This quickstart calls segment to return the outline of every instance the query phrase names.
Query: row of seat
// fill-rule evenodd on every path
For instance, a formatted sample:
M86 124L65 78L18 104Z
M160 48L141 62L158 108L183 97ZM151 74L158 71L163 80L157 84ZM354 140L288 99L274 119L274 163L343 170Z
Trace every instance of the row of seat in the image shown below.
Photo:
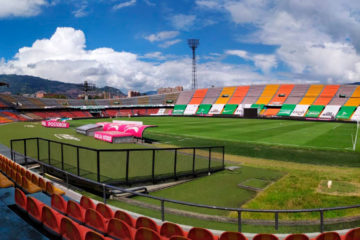
M13 162L0 154L0 168L3 174L0 174L0 187L13 187L15 183L29 193L34 191L28 191L23 179L27 180L31 178L31 183L37 186L47 194L51 196L51 204L47 205L39 200L32 196L28 196L19 188L15 188L15 201L17 206L24 212L35 222L43 225L46 230L55 235L61 236L65 239L107 239L144 240L243 240L247 239L242 233L236 232L224 232L219 237L214 235L207 229L194 227L187 232L175 223L165 222L160 225L150 218L142 216L135 219L125 211L119 210L114 211L107 205L100 202L95 204L93 200L85 196L81 196L80 203L70 199L67 200L62 196L63 192L56 192L50 181L45 182L45 189L43 183L36 185L36 183L43 182L43 178L37 176L21 166ZM335 232L330 232L319 234L314 240L360 240L360 228L350 230L346 235L342 236ZM258 234L252 239L257 240L278 240L277 236L270 234ZM307 240L310 238L303 234L290 234L284 240ZM10 181L5 175L13 179L15 170L16 174L14 182ZM20 177L22 177L22 181L18 181Z

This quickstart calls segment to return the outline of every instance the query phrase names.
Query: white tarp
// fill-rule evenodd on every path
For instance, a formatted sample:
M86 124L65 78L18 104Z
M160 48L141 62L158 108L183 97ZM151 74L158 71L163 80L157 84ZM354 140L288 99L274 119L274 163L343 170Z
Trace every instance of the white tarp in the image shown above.
M166 109L164 108L160 108L157 113L153 114L150 115L165 115L165 113Z
M360 121L360 106L358 107L357 107L356 111L354 113L351 118L351 121Z
M189 106L188 104L184 112L184 115L192 115L196 114L197 110L199 105L195 104L197 105L193 104L189 104Z
M234 114L235 115L244 116L244 108L251 108L251 105L253 104L239 104L239 105Z
M341 106L339 105L327 105L323 111L320 116L320 118L325 119L335 119L335 118L337 114L340 109Z
M296 105L295 109L294 110L291 114L290 116L297 117L303 117L306 113L309 107L309 105Z
M222 111L225 105L223 104L214 104L210 110L208 114L221 114Z

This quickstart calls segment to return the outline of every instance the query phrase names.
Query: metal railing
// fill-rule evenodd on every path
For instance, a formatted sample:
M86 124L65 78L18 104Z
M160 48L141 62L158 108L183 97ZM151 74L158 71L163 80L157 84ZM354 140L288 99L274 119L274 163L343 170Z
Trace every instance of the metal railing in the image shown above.
M325 223L324 214L325 212L358 208L360 208L360 204L348 206L344 206L323 208L301 209L288 209L284 210L266 209L258 209L238 208L215 206L206 205L164 198L138 192L120 187L98 182L93 180L89 179L67 172L48 164L38 160L27 157L29 159L34 162L38 163L42 169L47 168L60 172L65 176L65 183L68 188L70 184L69 179L71 178L77 180L83 181L96 187L102 189L103 202L106 203L107 199L107 191L114 190L118 192L131 194L132 195L144 197L159 201L160 205L161 220L165 222L165 203L172 203L187 206L215 210L228 211L232 211L237 213L237 229L240 233L242 230L243 222L242 215L245 213L269 213L274 214L274 218L273 225L275 230L278 230L279 226L279 215L287 213L310 213L317 212L319 215L319 222L320 226L319 231L324 233L324 227ZM14 151L11 151L12 160L15 160L16 155L26 158L23 154L20 154Z

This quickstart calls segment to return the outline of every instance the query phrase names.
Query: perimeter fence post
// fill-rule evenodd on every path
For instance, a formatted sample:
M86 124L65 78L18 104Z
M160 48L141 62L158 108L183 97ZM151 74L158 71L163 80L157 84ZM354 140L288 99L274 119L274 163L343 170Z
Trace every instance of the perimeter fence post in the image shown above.
M100 182L100 151L98 150L96 150L97 156L97 181Z
M64 160L63 147L63 143L61 143L61 165L63 171L64 169Z
M28 166L27 161L27 152L26 143L26 139L24 139L24 159L26 168L28 167L27 164Z
M177 149L175 149L174 156L174 177L176 181L177 179L176 167L177 163Z
M103 201L105 205L106 203L106 186L107 185L103 184Z
M13 151L13 140L10 140L10 147L11 153L10 151L11 160L15 161L14 160L14 158L13 154L14 156Z
M238 232L241 232L242 230L242 211L238 211L237 214L238 212Z
M278 230L278 212L275 212L275 230Z
M50 146L50 140L46 141L48 142L48 162L50 166L51 164L50 160L51 156L51 148L50 150L51 146L50 148L51 144Z
M76 149L77 153L77 175L80 176L80 167L79 152L79 148L77 145Z
M161 200L161 219L163 223L165 220L165 204L164 206L165 201L163 200Z
M320 232L322 233L324 230L324 217L323 210L320 209Z

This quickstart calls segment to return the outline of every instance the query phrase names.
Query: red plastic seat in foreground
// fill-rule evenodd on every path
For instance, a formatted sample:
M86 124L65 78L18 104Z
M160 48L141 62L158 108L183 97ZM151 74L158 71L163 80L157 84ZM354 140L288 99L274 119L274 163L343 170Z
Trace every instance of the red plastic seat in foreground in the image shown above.
M87 209L85 215L85 224L95 229L104 233L106 233L107 229L107 223L105 219L101 214L96 211L92 209Z
M119 219L121 220L128 224L129 226L135 228L135 226L136 222L134 218L130 216L127 212L119 210L118 209L115 213L114 219L115 218Z
M194 227L195 228L190 229L190 230L187 237L192 240L214 240L216 239L212 233L208 230L207 229Z
M60 227L62 218L64 217L63 215L57 212L49 207L45 205L42 210L42 215L41 220L45 228L50 232L55 235L60 236L61 234Z
M138 229L142 227L151 229L156 232L159 232L159 226L151 219L147 217L142 217L144 216L137 218L135 228Z
M42 209L45 204L34 198L29 196L28 198L27 196L27 207L26 209L28 213L30 218L31 218L35 221L39 223L41 223L42 211Z
M84 240L87 232L91 230L78 224L74 222L70 219L69 218L63 217L61 221L60 230L61 234L63 239L70 240Z
M309 237L307 235L303 234L291 234L287 236L284 240L309 240Z
M318 235L315 239L316 240L341 240L341 239L340 235L336 232L325 232L327 233L322 233Z
M26 195L18 188L15 188L15 202L16 204L21 210L26 211L27 207L27 199Z
M51 207L65 214L67 210L67 203L62 196L57 194L53 194L51 197Z
M72 200L70 200L67 202L67 206L66 213L69 217L74 219L82 223L85 222L85 214L86 210L83 208L76 202Z
M247 240L247 239L242 233L238 232L224 232L220 235L219 240ZM300 238L299 240L301 240Z
M173 236L168 239L170 240L192 240L188 238L183 236Z
M360 238L360 228L357 228L353 229L349 231L345 234L346 235L341 238L344 240L359 240Z
M164 237L169 238L173 236L186 236L185 233L182 228L178 225L174 223L166 222L164 223L163 223L160 229L160 235Z
M136 233L135 234L135 240L162 240L161 236L156 232L150 229L142 227L142 228L137 229Z
M96 206L96 211L98 211L105 219L110 220L112 218L114 218L114 214L111 208L105 204L103 203L98 203Z
M126 240L130 240L134 239L135 235L135 229L131 228L128 224L123 221L119 219L114 218L110 220L108 224L107 233L109 236L114 237L118 239Z
M85 196L82 196L80 200L80 205L86 210L90 208L95 210L96 208L96 207L93 201L89 198Z
M271 234L258 234L254 236L253 240L279 240L275 235Z
M88 231L85 236L85 240L113 240L110 238L104 237L104 236L96 232L92 231Z

